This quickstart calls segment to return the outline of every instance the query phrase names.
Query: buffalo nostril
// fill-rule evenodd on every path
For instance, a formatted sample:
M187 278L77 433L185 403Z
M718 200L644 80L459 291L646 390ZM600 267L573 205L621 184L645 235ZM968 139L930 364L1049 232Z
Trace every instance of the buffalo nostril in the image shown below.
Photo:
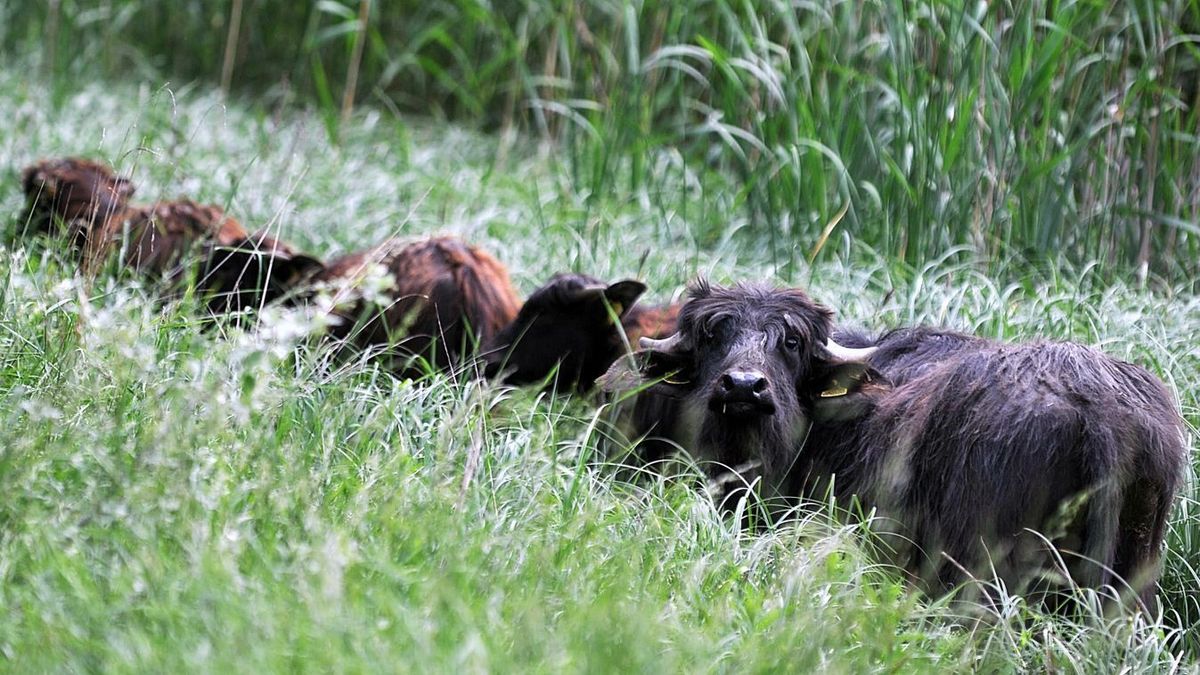
M768 381L762 373L757 371L732 371L721 376L719 385L723 393L757 397L763 394L767 389L769 385Z

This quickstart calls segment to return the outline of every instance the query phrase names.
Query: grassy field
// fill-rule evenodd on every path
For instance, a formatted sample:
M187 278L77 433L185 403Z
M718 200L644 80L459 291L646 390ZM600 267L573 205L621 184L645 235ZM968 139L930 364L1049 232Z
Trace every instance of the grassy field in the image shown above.
M558 400L453 377L403 383L359 365L333 364L303 336L312 325L301 315L270 312L249 332L201 331L188 305L161 306L130 280L102 280L87 289L46 249L15 247L0 255L0 411L0 525L0 654L22 670L314 670L755 671L1133 670L1194 668L1200 526L1193 483L1175 513L1163 589L1164 617L1069 621L1041 616L1016 598L982 626L910 594L865 552L862 528L821 515L756 535L723 520L690 477L624 482L599 459L604 415L590 400ZM1148 366L1172 385L1191 424L1197 420L1200 362L1193 344L1200 302L1187 293L1150 292L1100 279L1095 268L1064 265L1044 278L986 272L964 251L913 269L854 245L791 277L780 278L769 253L732 237L701 247L687 235L730 215L719 196L694 198L689 212L663 220L636 189L589 198L574 192L536 146L364 111L346 128L343 145L331 149L315 113L273 116L225 102L207 88L158 89L89 84L55 105L49 90L5 70L0 76L0 115L11 122L0 134L0 209L18 224L22 204L14 168L36 157L78 151L109 159L134 176L144 197L184 193L225 204L250 224L265 225L325 256L398 233L454 232L484 245L508 261L523 292L555 270L580 269L611 277L640 274L663 300L699 273L718 280L761 277L802 284L849 322L872 328L928 321L1013 340L1043 335L1080 340ZM686 191L664 167L661 191Z
M1195 2L1036 2L985 12L965 2L798 3L794 23L778 2L600 3L373 3L354 112L342 120L341 92L353 53L355 2L247 2L226 96L219 93L233 4L142 0L0 1L0 221L13 236L22 229L18 168L40 157L79 153L109 161L136 180L140 200L185 195L223 205L253 230L264 227L321 257L365 247L394 235L460 234L507 263L522 293L563 269L648 282L647 303L676 299L689 279L764 279L806 287L847 323L874 329L928 322L1008 340L1048 337L1081 341L1147 367L1171 386L1192 429L1200 422L1199 241L1200 142L1193 99ZM610 411L598 399L558 398L453 376L401 382L364 364L333 361L318 345L313 316L270 309L248 330L204 327L192 302L163 303L133 278L80 281L55 248L9 235L0 254L0 633L4 669L113 671L950 672L1196 672L1200 661L1200 498L1193 470L1173 515L1158 617L1049 617L1015 597L979 616L912 593L871 557L869 527L821 510L766 532L742 532L703 495L699 468L629 481L607 462Z

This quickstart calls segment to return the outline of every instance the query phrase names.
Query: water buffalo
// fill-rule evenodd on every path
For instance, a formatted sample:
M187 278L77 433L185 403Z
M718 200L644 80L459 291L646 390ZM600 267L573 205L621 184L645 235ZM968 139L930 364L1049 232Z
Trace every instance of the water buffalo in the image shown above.
M189 256L201 256L206 248L214 246L231 247L247 241L249 235L240 223L215 205L202 205L187 198L173 201L165 201L146 206L130 206L112 216L92 230L84 255L83 268L85 272L95 272L115 253L119 253L122 266L155 278L167 278L169 274L176 273Z
M258 307L278 299L324 266L317 259L297 252L289 246L261 232L250 236L239 222L214 205L204 205L185 198L142 205L128 203L135 190L132 184L103 163L77 158L47 159L25 168L22 175L32 226L39 232L50 233L63 226L78 252L82 271L90 276L118 255L121 267L167 282L176 291L193 278L211 313L220 314Z
M74 246L82 249L91 230L123 210L136 189L128 179L117 175L110 167L100 162L75 157L42 160L22 170L22 185L27 201L28 224L35 233L52 234L63 228Z
M487 376L492 377L502 374L506 383L518 385L545 381L552 373L556 373L555 384L558 388L587 391L605 371L641 337L660 337L674 333L680 306L645 307L634 305L647 288L642 282L627 280L607 284L593 277L579 274L559 274L529 296L516 317L486 346Z
M308 282L326 268L318 258L299 252L290 245L268 235L265 230L224 245L213 243L206 246L200 257L200 264L195 282L198 295L205 299L209 313L219 315L254 310L289 297L297 297Z
M420 356L437 369L451 369L462 364L475 354L475 345L489 343L499 331L516 317L520 304L505 267L491 255L454 237L436 237L420 241L392 240L374 248L337 259L312 278L316 285L331 289L335 313L342 320L333 330L333 337L364 350L382 350L390 357L392 369L402 376L418 376L426 370L413 359Z
M122 266L159 278L175 272L186 255L206 246L231 246L247 240L248 234L238 221L226 215L220 207L200 204L188 199L158 202L148 205L131 205L128 200L134 193L134 186L103 163L78 158L45 159L22 170L22 181L28 204L30 222L37 232L52 233L60 222L72 243L80 253L82 271L93 274L119 251Z
M655 395L678 398L679 414L659 421L660 430L698 458L722 467L754 467L763 495L822 499L831 493L842 505L856 499L893 533L895 560L929 591L943 592L974 576L1000 579L1011 589L1042 589L1059 556L1076 584L1134 590L1148 606L1152 599L1167 519L1186 461L1181 419L1164 385L1143 369L1077 344L1044 342L1010 345L936 329L902 329L873 342L846 339L858 347L841 346L833 337L832 313L799 290L747 285L725 288L698 282L680 314L678 333L662 340L643 340L637 373ZM605 380L619 383L620 363Z

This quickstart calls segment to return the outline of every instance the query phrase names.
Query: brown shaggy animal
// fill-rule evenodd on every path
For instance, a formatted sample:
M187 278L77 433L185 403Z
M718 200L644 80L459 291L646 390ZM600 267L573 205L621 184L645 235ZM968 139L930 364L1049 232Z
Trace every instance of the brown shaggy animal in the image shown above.
M85 273L95 273L116 252L122 252L121 265L161 278L174 271L186 253L205 245L230 246L247 238L248 234L238 221L226 215L220 207L200 204L187 199L157 202L151 205L131 205L127 202L134 192L134 186L103 163L79 158L45 159L24 169L22 173L23 188L27 199L31 225L39 232L52 233L63 226L72 244L81 251L81 266Z
M27 215L33 232L47 234L59 232L62 227L74 246L82 248L90 231L116 214L124 210L135 189L128 179L116 175L112 169L103 163L81 158L44 159L22 170L22 186L27 199Z
M176 271L188 253L198 252L204 245L232 246L247 239L248 234L239 222L214 205L202 205L187 199L129 207L107 219L88 236L83 261L84 272L95 272L115 252L121 252L121 265L155 277L163 277Z
M325 285L333 290L334 313L342 322L331 330L334 337L365 350L384 351L391 359L390 365L399 375L415 377L426 371L414 359L423 358L437 369L454 369L475 352L475 345L487 343L516 316L521 303L511 284L506 268L489 254L454 237L437 237L419 241L390 240L372 249L347 255L331 263L313 278L318 288Z
M317 259L300 253L263 232L252 235L218 206L200 204L188 199L156 202L150 205L132 205L127 202L135 189L126 178L118 177L110 167L98 162L76 158L43 160L23 170L23 187L27 198L31 224L38 232L52 233L62 226L79 252L81 269L86 276L94 275L116 255L121 266L169 283L175 289L195 278L197 292L206 299L208 309L215 314L252 309L281 298L325 266Z

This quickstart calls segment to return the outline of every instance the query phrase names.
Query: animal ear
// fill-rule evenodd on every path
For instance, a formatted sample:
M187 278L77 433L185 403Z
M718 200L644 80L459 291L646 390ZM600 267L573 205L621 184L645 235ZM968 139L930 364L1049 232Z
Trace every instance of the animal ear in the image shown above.
M119 199L127 199L133 196L136 191L134 184L126 177L122 176L116 176L113 182L113 189Z
M285 280L292 285L302 283L326 268L324 262L317 258L306 254L294 254L289 257L277 256L276 265L283 263L285 271L290 271L290 276Z
M243 256L243 263L249 257L256 257L264 271L269 269L272 281L290 286L300 283L325 268L324 262L313 256L297 252L289 245L270 236L266 230L262 230L243 239L232 247Z
M270 302L291 291L319 270L324 269L324 263L312 256L294 253L284 246L261 240L248 239L231 246L213 246L206 257L198 284L198 291L215 295L216 305L225 307L222 311L241 309L240 305L248 304L252 306Z
M685 395L692 390L694 378L692 353L680 334L676 334L661 340L641 338L640 343L641 349L629 357L618 359L598 381L603 391L611 393L625 391L649 385L649 391L664 396L677 398Z
M29 200L40 199L51 201L58 199L62 186L59 175L43 163L39 163L25 168L22 175L23 191Z
M239 290L243 287L256 286L263 281L260 277L264 268L263 261L268 254L255 250L251 247L212 245L205 252L198 285L202 288L218 288L223 291Z
M623 280L613 283L604 289L603 295L618 317L623 316L628 310L647 289L644 283L633 280Z
M821 422L841 421L858 417L865 413L876 395L888 389L890 385L882 374L863 361L835 360L819 360L810 377L804 385L801 394L811 401L814 420Z
M25 194L29 197L33 197L45 188L43 186L47 181L44 173L40 165L32 165L22 169L22 187Z

